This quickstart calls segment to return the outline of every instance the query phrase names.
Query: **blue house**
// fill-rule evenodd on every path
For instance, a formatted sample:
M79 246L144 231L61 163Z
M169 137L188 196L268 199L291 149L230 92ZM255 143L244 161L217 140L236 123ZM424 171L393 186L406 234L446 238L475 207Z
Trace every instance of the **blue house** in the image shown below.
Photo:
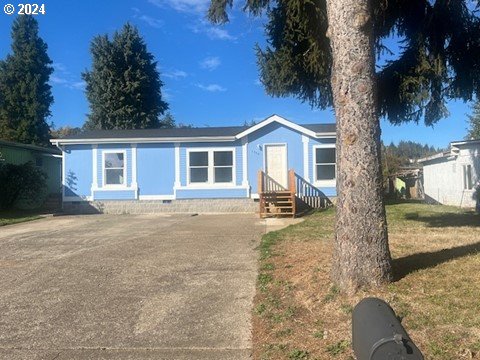
M88 206L104 211L116 206L115 212L130 212L134 208L138 209L140 203L149 204L150 209L177 210L186 204L206 206L231 206L241 203L245 210L252 209L253 199L259 199L264 192L290 190L295 180L297 195L312 196L334 197L336 193L335 134L335 124L320 124L298 125L276 114L253 126L158 129L140 130L103 130L93 131L50 141L62 150L63 200L65 207L75 207L84 209Z

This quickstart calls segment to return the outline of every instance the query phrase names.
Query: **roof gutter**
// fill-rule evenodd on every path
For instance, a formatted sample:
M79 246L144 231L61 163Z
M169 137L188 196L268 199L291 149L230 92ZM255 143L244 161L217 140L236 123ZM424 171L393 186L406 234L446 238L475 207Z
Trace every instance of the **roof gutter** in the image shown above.
M56 146L62 145L85 144L101 144L124 143L164 143L187 142L204 142L219 141L223 142L234 141L236 140L235 136L221 137L214 137L211 136L207 137L187 137L179 138L181 137L159 138L109 138L87 139L53 139L49 141Z

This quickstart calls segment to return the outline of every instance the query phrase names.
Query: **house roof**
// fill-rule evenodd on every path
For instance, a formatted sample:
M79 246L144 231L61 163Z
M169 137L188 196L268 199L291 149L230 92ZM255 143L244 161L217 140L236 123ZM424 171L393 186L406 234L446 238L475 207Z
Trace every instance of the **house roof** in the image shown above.
M71 135L61 139L54 139L50 141L56 145L69 144L121 143L132 142L181 142L224 141L232 141L239 139L272 123L276 122L307 135L314 137L331 137L335 136L336 127L334 123L328 124L313 124L299 125L292 122L277 115L272 115L260 123L250 126L209 127L195 128L148 129L130 130L96 130L84 132L76 135Z
M192 128L170 128L148 129L126 130L98 130L86 131L79 134L64 137L59 140L70 139L93 139L116 138L120 139L141 138L174 138L197 137L203 137L207 136L211 137L218 136L234 136L248 128L245 126L237 126L235 127L214 127Z
M480 145L480 139L471 139L473 140L468 140L454 141L450 143L450 148L447 150L418 160L419 163L426 163L434 161L442 161L445 159L450 160L455 157L459 155L459 147L463 147L471 145Z
M59 149L55 148L49 148L35 145L31 144L26 144L4 140L0 140L0 147L2 146L6 147L23 149L28 150L45 153L53 154L57 155L61 155L61 151Z

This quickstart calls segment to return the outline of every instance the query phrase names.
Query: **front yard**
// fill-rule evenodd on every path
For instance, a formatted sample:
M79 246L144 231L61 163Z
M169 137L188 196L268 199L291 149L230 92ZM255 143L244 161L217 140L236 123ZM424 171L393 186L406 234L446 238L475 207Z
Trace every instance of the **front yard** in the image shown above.
M39 219L42 217L39 214L30 212L12 211L0 211L0 226L8 225Z
M329 277L331 258L334 220L334 209L316 213L307 217L304 222L264 236L261 247L261 259L254 308L254 359L353 359L351 348L351 312L356 303L364 297L373 296L385 299L394 309L412 338L427 359L480 359L480 216L451 207L413 203L387 205L391 253L394 260L395 282L379 290L363 292L348 298L332 285Z

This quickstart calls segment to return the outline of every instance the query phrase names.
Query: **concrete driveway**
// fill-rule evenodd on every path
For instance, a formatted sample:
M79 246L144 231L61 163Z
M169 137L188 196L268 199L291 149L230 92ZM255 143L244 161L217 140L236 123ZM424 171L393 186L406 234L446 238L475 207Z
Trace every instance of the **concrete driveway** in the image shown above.
M207 215L203 216L171 215L93 215L57 217L0 228L0 359L56 360L89 359L248 359L250 355L251 309L255 286L257 253L255 249L265 228L264 223L252 215Z

